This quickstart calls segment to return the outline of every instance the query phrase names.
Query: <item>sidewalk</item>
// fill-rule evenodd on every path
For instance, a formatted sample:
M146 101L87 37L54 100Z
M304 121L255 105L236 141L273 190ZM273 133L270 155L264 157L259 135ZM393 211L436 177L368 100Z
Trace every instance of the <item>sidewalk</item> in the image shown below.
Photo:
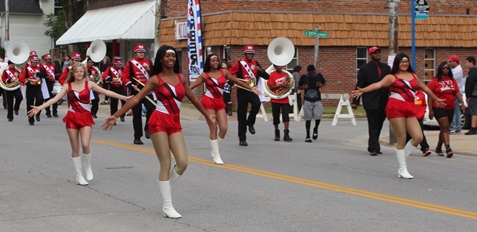
M468 131L463 129L462 134L450 135L450 144L455 154L473 156L477 156L477 135L467 135L463 134ZM181 120L196 121L200 120L204 120L201 114L194 106L190 104L191 105L183 105L181 108ZM425 134L429 145L430 145L431 156L437 154L434 152L438 140L439 130L425 130ZM388 146L394 146L389 144L389 138L388 133L385 133L385 128L383 128L383 132L381 134L381 144ZM100 105L98 114L105 115L109 115L109 105ZM228 121L237 121L236 112L234 112L233 115L228 118ZM260 111L257 118L258 121L263 121ZM271 113L268 113L267 116L269 120L273 119ZM324 121L329 121L331 122L332 118L325 118ZM416 151L412 154L418 155L420 151ZM59 107L66 107L67 103L65 103ZM366 121L361 121L358 123L366 123ZM103 99L103 96L101 96L101 103Z

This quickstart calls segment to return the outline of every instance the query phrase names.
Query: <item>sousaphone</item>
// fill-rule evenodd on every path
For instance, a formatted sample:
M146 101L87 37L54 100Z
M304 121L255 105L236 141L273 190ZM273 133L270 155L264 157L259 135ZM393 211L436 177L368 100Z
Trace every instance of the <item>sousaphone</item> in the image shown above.
M27 44L23 42L18 41L14 41L9 43L9 45L6 50L6 55L10 61L16 64L21 64L27 61L29 57L30 50ZM17 89L21 87L21 85L18 79L16 79L16 81L9 83L4 83L2 78L0 78L0 82L0 87L8 91L12 91ZM5 69L8 69L8 65L0 69L0 77Z
M283 37L279 37L272 40L267 49L267 54L270 61L273 64L265 70L269 74L276 71L273 65L281 66L285 66L292 61L295 52L295 48L293 43L287 38ZM288 96L293 90L295 84L294 79L291 73L284 69L282 72L285 72L288 76L287 80L288 86L282 89L277 93L272 92L269 87L266 80L261 81L264 91L264 96L269 97L275 99L282 99Z
M86 67L87 63L88 57L94 62L97 63L102 61L106 54L107 50L106 44L101 40L94 40L90 45L86 53L86 59L82 62ZM102 76L100 71L95 65L94 67L96 70L96 75L90 80L98 84L102 82Z

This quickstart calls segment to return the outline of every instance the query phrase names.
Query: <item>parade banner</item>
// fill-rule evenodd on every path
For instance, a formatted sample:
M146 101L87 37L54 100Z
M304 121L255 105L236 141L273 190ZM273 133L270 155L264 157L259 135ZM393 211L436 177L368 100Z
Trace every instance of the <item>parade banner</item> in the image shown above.
M188 31L188 57L189 79L194 80L202 73L204 64L203 59L202 37L200 5L200 0L188 0L188 13L187 11L188 19L187 23Z

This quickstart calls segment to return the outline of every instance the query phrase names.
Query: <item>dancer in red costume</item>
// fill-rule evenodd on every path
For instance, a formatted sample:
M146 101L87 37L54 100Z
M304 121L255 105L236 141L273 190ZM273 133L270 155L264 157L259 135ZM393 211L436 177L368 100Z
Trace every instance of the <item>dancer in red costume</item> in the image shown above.
M66 115L63 119L66 125L66 129L70 140L72 151L72 158L76 173L76 183L79 185L86 185L93 179L93 175L91 167L91 156L92 152L90 147L90 143L94 121L90 109L90 89L111 97L126 100L130 98L102 88L93 82L86 79L88 78L85 65L81 63L77 63L72 66L61 91L52 99L39 106L32 106L32 108L28 113L28 117L33 117L43 109L55 103L65 95L67 95L69 107ZM80 136L81 138L82 154L80 158ZM84 168L86 179L83 177L82 168Z
M103 130L110 130L113 126L119 116L122 115L142 101L145 96L154 91L157 97L157 105L148 122L150 137L160 164L159 177L159 187L163 201L163 205L162 209L165 217L172 218L181 218L181 216L174 208L172 204L171 187L186 170L188 163L188 157L187 150L180 122L180 108L182 99L186 96L205 117L208 123L215 124L216 122L215 117L206 111L187 84L187 78L183 78L179 71L179 64L176 57L176 51L172 46L162 45L157 52L152 72L153 76L149 78L144 87L140 91L115 113L106 119L106 121L103 125ZM171 151L175 159L176 165L171 171Z
M252 87L239 80L234 76L233 76L226 70L219 68L219 60L217 55L213 54L208 54L204 66L204 72L197 78L195 82L190 85L190 89L193 89L202 84L205 83L207 89L200 102L211 115L216 115L216 119L218 124L219 132L217 134L217 125L215 124L208 123L210 131L209 138L212 150L211 153L213 160L216 164L224 164L220 156L219 149L219 144L224 138L228 129L227 120L225 109L226 106L223 99L223 95L225 84L229 79L243 88L251 91L258 95L261 94L257 87Z
M396 136L397 141L396 150L396 156L399 164L398 177L412 180L413 176L408 173L406 162L406 156L410 155L416 148L423 138L423 135L418 122L416 118L417 112L415 105L416 93L418 88L425 92L431 98L436 102L437 107L443 107L445 104L442 99L438 99L426 85L417 76L413 70L409 62L409 58L405 53L400 53L395 56L391 73L387 75L380 81L363 88L359 88L351 92L352 97L356 98L367 92L373 91L385 87L389 87L390 95L386 108L386 115L391 124ZM406 145L406 133L408 133L412 138Z

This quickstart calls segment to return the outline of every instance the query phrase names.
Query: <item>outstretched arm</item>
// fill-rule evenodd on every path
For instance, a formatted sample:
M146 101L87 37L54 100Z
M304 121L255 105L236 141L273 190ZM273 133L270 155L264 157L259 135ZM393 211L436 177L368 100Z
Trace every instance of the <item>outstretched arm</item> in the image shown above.
M60 92L53 98L50 100L43 103L42 105L38 106L31 106L32 108L31 110L27 112L29 117L31 117L35 116L38 112L47 107L52 105L60 100L63 96L67 94L68 89L68 85L66 83L62 88Z
M182 79L182 83L184 87L186 96L193 104L205 117L207 121L213 124L216 124L215 116L213 116L210 114L205 109L196 97L192 91L187 84L187 82L181 75Z
M390 75L387 75L380 81L367 86L368 87L362 88L357 87L357 89L351 92L351 96L354 98L358 98L360 96L364 93L374 91L379 89L382 88L388 87L392 85L394 81L394 76Z
M437 107L441 108L445 106L447 104L445 104L443 99L439 99L426 85L422 82L420 78L416 76L416 78L415 78L419 88L427 94L428 94L428 96L436 102Z
M204 83L205 79L205 75L203 72L189 87L191 90Z

